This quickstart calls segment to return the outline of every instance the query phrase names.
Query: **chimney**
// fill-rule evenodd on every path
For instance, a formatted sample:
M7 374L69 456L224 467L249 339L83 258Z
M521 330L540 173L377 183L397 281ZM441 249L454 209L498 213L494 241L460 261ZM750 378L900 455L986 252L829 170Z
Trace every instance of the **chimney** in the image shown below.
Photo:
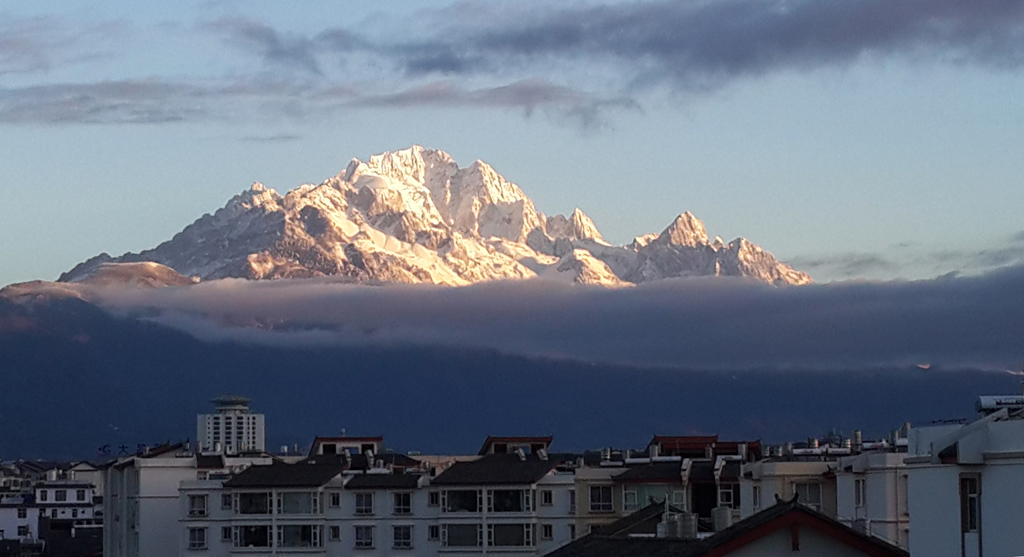
M852 451L858 453L862 451L863 447L863 435L861 430L854 430L852 438Z

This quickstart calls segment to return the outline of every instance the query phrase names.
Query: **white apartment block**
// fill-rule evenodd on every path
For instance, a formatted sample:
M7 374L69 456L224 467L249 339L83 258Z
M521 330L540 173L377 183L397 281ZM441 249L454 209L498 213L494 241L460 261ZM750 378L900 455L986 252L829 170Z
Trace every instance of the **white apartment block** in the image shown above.
M1024 514L1024 422L1020 415L1022 398L1014 409L1004 408L971 423L917 428L910 430L907 460L909 514L914 518L908 545L912 555L935 557L998 557L1024 555L1024 530L1021 526L1021 518Z
M840 522L905 549L909 548L910 517L908 499L908 475L905 463L907 452L874 451L840 459L835 481L837 510L836 517Z
M260 453L265 451L265 415L251 413L249 407L250 399L239 396L223 396L212 401L216 406L216 413L198 415L196 441L198 452L235 455L246 453Z

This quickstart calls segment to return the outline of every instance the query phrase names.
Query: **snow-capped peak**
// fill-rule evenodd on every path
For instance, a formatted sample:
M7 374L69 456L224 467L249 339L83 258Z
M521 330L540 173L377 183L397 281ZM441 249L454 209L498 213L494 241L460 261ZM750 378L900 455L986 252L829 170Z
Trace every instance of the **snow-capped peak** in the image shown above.
M617 285L684 276L723 275L753 276L774 283L809 283L810 278L775 260L771 254L744 240L710 243L703 225L691 212L683 213L661 233L638 237L630 246L613 246L605 242L593 221L578 207L568 216L545 217L519 187L480 159L461 169L448 153L415 145L406 149L374 155L363 161L354 158L343 172L317 185L304 184L282 196L258 182L228 201L222 209L204 216L163 244L138 254L94 258L75 268L69 275L80 275L105 262L158 262L186 275L208 279L242 277L251 279L343 275L355 280L422 282L455 285L498 279L526 279L541 275L587 283Z
M663 243L693 247L709 244L709 239L704 226L702 222L688 211L679 215L661 234L658 240Z

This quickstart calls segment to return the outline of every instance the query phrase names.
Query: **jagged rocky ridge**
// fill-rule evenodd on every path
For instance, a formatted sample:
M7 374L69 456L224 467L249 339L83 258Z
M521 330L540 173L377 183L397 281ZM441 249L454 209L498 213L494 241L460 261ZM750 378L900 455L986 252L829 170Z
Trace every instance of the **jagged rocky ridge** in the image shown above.
M303 185L283 195L258 183L230 200L223 208L198 220L154 249L112 257L102 253L62 275L60 281L75 281L91 275L100 264L152 261L165 265L182 274L207 279L234 277L255 279L343 276L357 280L462 285L486 280L544 278L613 286L635 284L674 277L705 276L744 276L775 284L806 284L811 277L776 260L770 253L742 238L726 243L720 238L709 239L702 222L688 212L681 215L661 233L637 237L631 244L616 247L604 241L593 221L578 208L569 216L545 216L519 188L480 160L463 169L444 151L415 147L373 156L367 161L352 160L344 172L317 185Z

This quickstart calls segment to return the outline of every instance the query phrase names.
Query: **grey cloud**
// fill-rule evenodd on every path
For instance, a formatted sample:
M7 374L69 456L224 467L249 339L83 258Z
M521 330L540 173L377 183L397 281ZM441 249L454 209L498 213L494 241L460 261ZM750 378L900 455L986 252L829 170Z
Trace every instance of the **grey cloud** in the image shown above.
M492 348L509 353L600 362L693 368L811 368L832 369L894 365L971 366L992 369L1017 367L1024 349L1024 296L1024 268L1014 267L980 276L911 281L841 283L783 288L732 279L681 279L625 289L585 288L541 281L492 283L460 288L394 285L373 287L315 281L252 282L232 280L145 292L107 291L101 303L121 311L169 311L195 319L200 316L221 325L216 334L205 331L209 339L283 343L412 344ZM182 330L198 331L193 321Z
M479 31L436 37L432 50L448 53L439 69L473 71L481 67L480 56L488 57L493 67L503 67L511 60L552 58L606 60L610 57L618 64L638 69L637 80L668 79L686 87L708 86L737 75L755 75L779 68L800 68L847 63L867 54L901 52L914 55L932 52L940 56L998 65L1018 66L1024 58L1024 4L1016 0L897 0L849 0L837 3L815 0L725 0L689 2L653 1L539 12L532 18L506 18L499 24ZM424 68L421 59L411 55L405 63L411 72Z
M243 140L241 141L263 143L274 143L289 142L299 140L303 137L301 135L280 133L276 134L261 136L246 136L240 139Z
M245 18L224 18L208 24L209 29L226 34L231 41L246 49L254 51L260 55L266 64L282 67L296 68L315 75L321 75L321 71L314 52L315 44L310 38L289 34L284 34L265 24ZM335 33L328 36L328 40L337 42L339 36Z
M831 277L840 278L852 278L870 276L876 273L891 274L899 269L899 265L880 254L874 253L853 252L819 257L799 257L790 259L787 263L812 275L826 274Z
M11 73L28 73L49 71L58 66L94 58L104 51L102 44L108 37L121 33L120 25L116 22L74 27L61 20L50 17L20 18L0 17L0 76Z
M205 109L184 101L202 96L203 92L191 86L155 81L112 81L86 84L63 84L12 89L0 89L0 122L11 124L112 123L161 123L204 118L209 115Z

